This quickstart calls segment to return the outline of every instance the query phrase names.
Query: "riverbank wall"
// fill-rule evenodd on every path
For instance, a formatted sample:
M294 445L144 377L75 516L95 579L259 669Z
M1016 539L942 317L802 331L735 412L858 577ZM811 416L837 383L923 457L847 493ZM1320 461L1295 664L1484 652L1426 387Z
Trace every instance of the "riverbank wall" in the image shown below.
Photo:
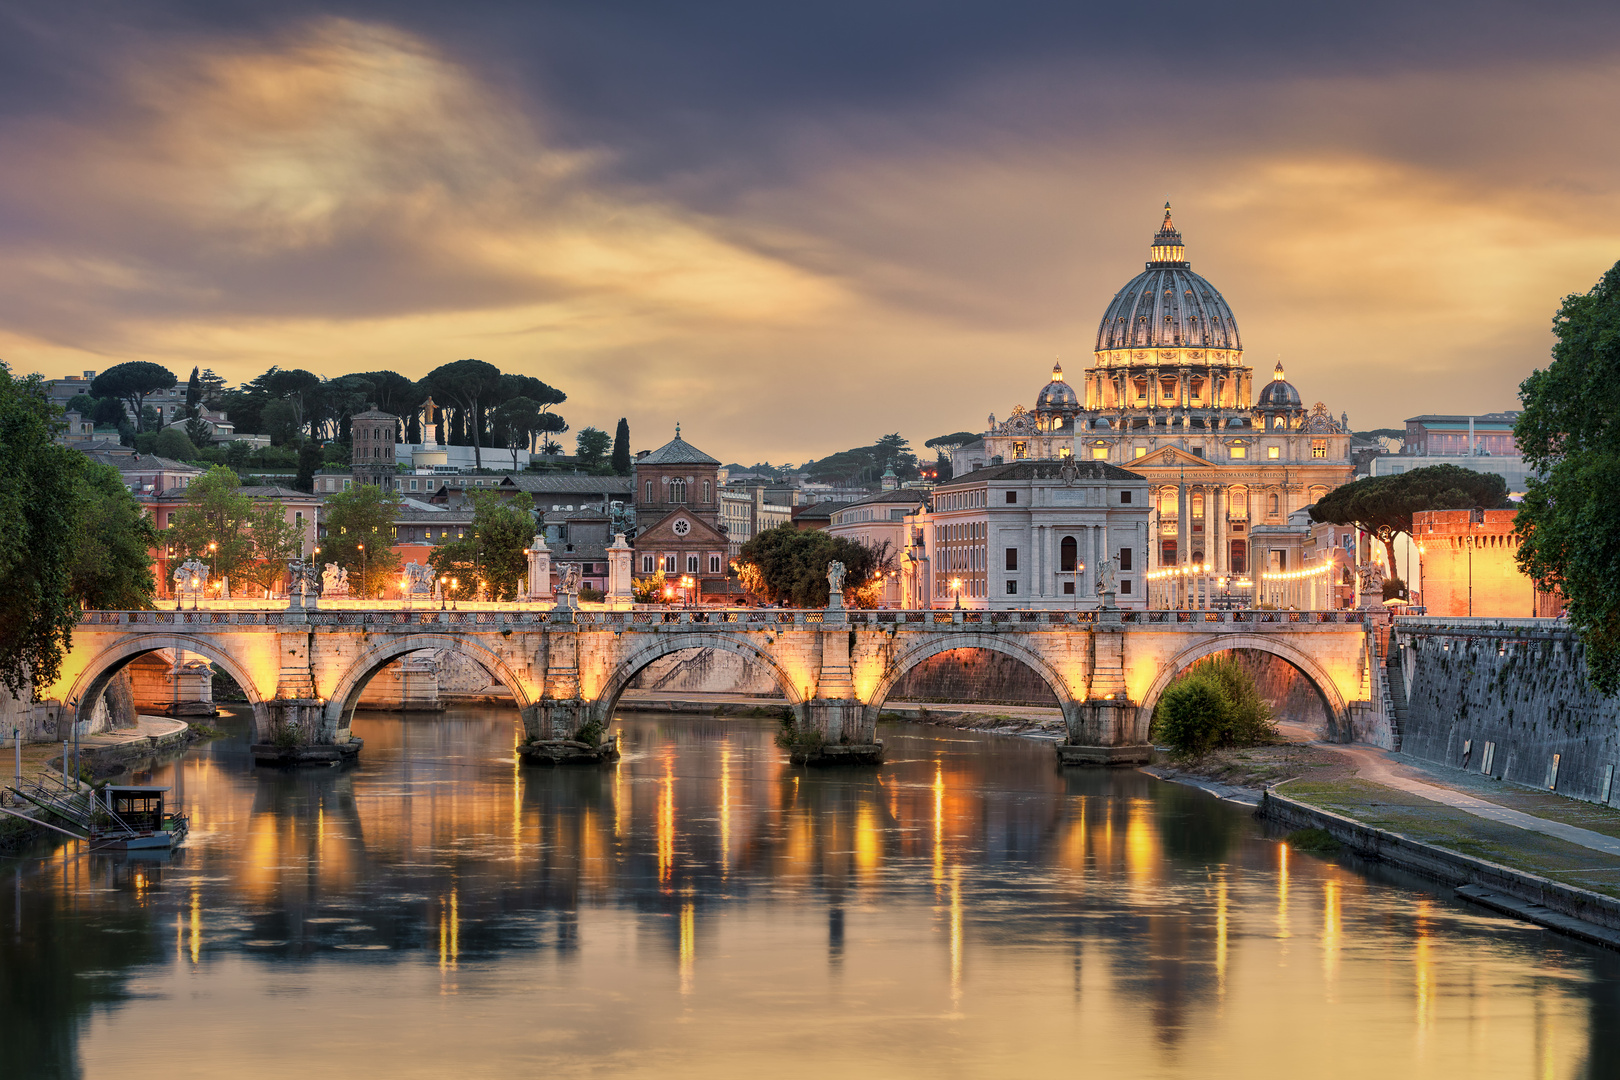
M1599 694L1587 685L1584 649L1569 624L1556 620L1400 618L1393 625L1387 670L1397 708L1401 751L1427 761L1452 766L1594 802L1620 806L1620 699Z
M1463 898L1594 943L1620 950L1620 900L1429 844L1291 799L1268 788L1263 794L1255 817L1289 830L1319 828L1360 856L1377 860L1456 890Z

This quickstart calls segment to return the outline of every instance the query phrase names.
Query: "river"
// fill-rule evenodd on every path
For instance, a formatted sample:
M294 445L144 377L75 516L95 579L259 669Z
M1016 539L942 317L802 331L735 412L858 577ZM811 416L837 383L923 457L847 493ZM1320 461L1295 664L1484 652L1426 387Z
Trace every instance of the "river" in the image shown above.
M361 714L354 729L367 740L359 767L283 773L252 768L242 721L226 717L227 735L151 772L193 812L192 836L170 862L81 854L77 844L0 864L0 1071L5 1078L140 1078L754 1077L1491 1078L1620 1076L1620 957L1461 905L1420 882L1346 857L1329 861L1287 849L1243 808L1136 772L1060 771L1046 742L885 724L890 761L875 771L813 772L788 766L767 720L626 714L622 762L606 771L550 771L513 765L513 712L487 709L408 718Z

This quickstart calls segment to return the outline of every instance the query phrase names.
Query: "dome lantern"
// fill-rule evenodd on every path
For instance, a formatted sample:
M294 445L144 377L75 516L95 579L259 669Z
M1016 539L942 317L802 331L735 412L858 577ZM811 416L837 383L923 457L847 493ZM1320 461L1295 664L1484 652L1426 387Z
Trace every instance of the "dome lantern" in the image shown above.
M1170 203L1166 201L1163 221L1153 240L1151 251L1151 259L1147 264L1147 268L1186 268L1190 266L1185 257L1185 247L1182 237L1173 222Z

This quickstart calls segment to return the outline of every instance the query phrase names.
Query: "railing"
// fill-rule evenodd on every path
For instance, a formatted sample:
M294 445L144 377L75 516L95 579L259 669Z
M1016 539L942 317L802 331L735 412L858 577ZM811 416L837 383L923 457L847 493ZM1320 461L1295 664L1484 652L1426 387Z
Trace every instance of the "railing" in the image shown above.
M112 626L215 626L438 627L506 629L568 626L642 631L672 627L704 626L746 631L798 627L819 627L841 619L845 625L890 631L944 627L971 627L977 630L1016 631L1095 626L1099 610L845 610L749 608L603 611L557 609L500 611L418 610L300 610L95 611L83 613L78 625L85 629ZM1236 610L1232 611L1118 610L1119 621L1124 625L1183 626L1248 626L1359 625L1369 623L1369 613L1357 610L1307 611ZM1421 629L1438 632L1485 629L1484 625L1457 627L1464 622L1502 627L1502 620L1426 620ZM1401 619L1402 629L1420 629L1415 620ZM1536 620L1550 628L1568 626L1553 620Z

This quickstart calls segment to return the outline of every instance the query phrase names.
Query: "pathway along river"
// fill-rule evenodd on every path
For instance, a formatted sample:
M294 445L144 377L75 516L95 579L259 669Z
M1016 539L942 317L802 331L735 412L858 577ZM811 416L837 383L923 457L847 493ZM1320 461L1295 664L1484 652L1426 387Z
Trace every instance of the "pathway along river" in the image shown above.
M512 714L499 709L429 717L360 717L366 747L358 769L280 773L251 767L243 737L216 740L151 776L181 793L196 821L186 848L167 864L79 853L73 844L43 859L6 861L0 893L0 1076L145 1078L784 1077L1534 1078L1620 1075L1620 964L1615 956L1465 907L1397 874L1290 852L1238 806L1134 772L1059 771L1048 743L908 726L885 726L891 761L873 772L811 773L788 766L765 720L646 716L625 719L625 760L605 772L521 770L511 762Z

